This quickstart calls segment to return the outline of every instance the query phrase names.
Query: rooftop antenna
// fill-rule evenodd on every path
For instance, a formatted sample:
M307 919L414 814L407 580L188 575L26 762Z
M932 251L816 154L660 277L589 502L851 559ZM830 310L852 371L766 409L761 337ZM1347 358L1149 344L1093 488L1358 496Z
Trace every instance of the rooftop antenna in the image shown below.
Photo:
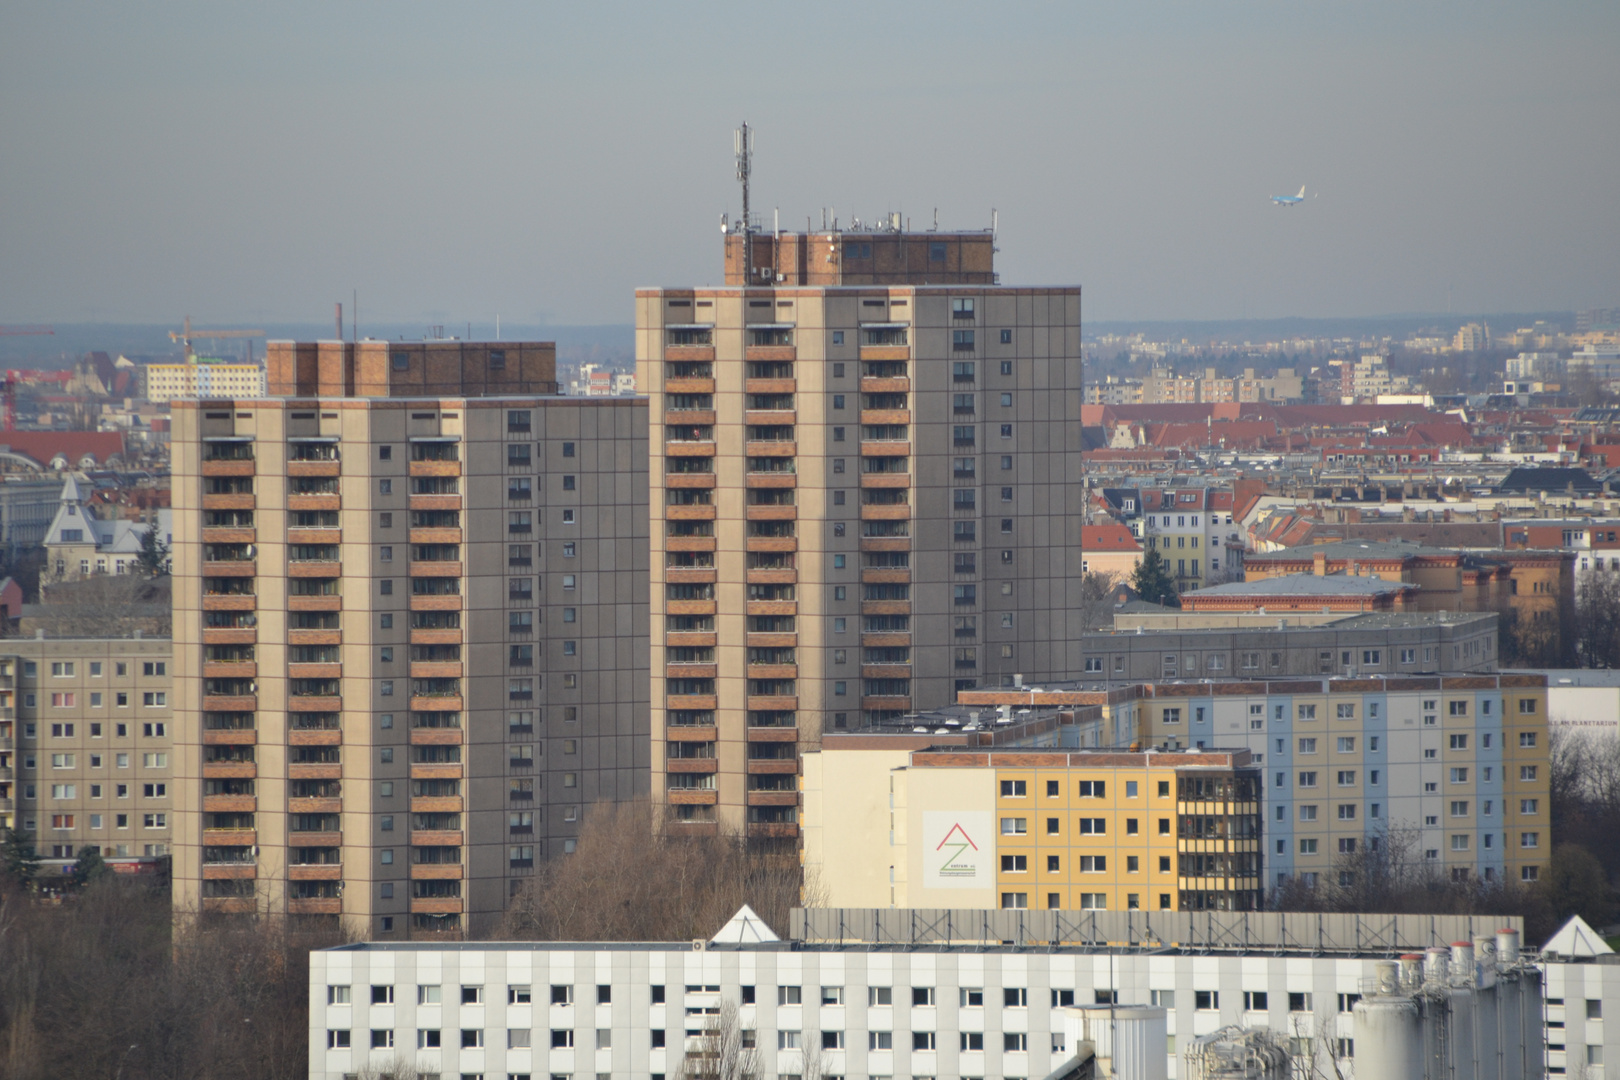
M752 249L751 239L752 225L750 214L750 193L751 159L753 148L753 133L745 121L734 133L737 178L742 186L742 239L744 250L745 283L751 283L753 278Z

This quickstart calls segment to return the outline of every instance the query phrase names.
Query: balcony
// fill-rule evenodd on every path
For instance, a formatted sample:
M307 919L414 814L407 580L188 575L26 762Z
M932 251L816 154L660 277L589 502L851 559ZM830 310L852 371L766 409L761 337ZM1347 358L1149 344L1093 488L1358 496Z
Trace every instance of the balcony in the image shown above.
M780 726L776 727L762 726L752 726L746 729L746 740L751 743L797 743L799 734L796 726Z
M463 867L458 863L426 864L419 863L411 865L409 877L413 880L461 880L464 876Z
M303 494L288 494L287 499L287 508L289 512L308 511L335 511L341 509L341 497L334 493L305 493Z
M748 441L745 445L745 452L747 456L756 457L797 457L797 445L795 440L783 441L776 441Z
M341 542L341 530L335 527L330 528L288 528L286 540L289 545L298 544L310 544L335 545Z
M798 644L797 634L793 632L748 632L745 639L747 647L792 647Z
M203 845L211 847L251 847L257 843L255 830L225 829L203 829Z
M287 868L287 878L291 881L308 881L341 880L343 876L341 863L326 864L292 865Z
M339 611L342 609L341 595L337 594L329 595L293 595L288 597L288 610L292 612Z
M713 504L691 504L689 505L665 505L663 517L667 520L706 521L716 520L717 511Z
M217 761L204 763L202 767L204 779L254 779L257 774L256 763L249 761Z
M255 745L257 741L255 729L242 729L204 730L202 734L203 745Z
M255 461L251 458L244 460L205 460L200 463L200 475L204 477L252 477L255 473Z
M665 772L672 774L713 774L718 773L718 761L713 758L667 758L665 762Z
M714 647L717 643L717 633L710 631L666 631L665 644L670 647Z
M795 711L798 707L798 699L796 695L779 695L757 696L751 695L746 698L746 708L751 711Z
M306 899L289 899L287 903L288 913L292 915L340 915L342 910L342 902L340 898L308 898Z
M252 863L218 863L216 864L205 864L202 868L202 876L204 880L252 880L257 878L257 867Z
M252 510L255 505L255 495L250 492L233 492L231 493L207 494L202 495L202 509L207 510Z
M665 488L678 490L701 489L713 489L716 485L716 475L711 472L700 472L682 473L665 473L664 482Z
M253 913L256 909L256 902L254 897L204 897L202 900L203 910L207 912L225 914L246 914Z
M294 729L287 733L288 745L293 747L310 746L338 746L342 744L342 730L335 729Z
M683 742L714 742L717 738L717 727L712 725L666 725L665 732L666 741Z
M413 511L448 511L461 509L461 498L459 494L453 493L440 493L436 494L411 494L408 499L408 510Z
M665 706L667 710L714 710L717 706L716 695L672 695L666 695Z
M861 709L869 711L911 711L911 698L907 696L870 696L861 698Z
M860 415L860 423L864 424L885 425L911 424L911 410L897 409L862 409Z
M663 393L668 394L691 393L710 394L715 393L715 380L711 377L666 377L663 383Z
M860 516L862 521L886 521L909 520L912 515L912 507L906 503L882 505L862 505L860 509Z
M414 460L409 463L409 477L458 477L463 474L460 460Z
M906 376L892 377L884 377L862 376L860 383L860 392L865 393L908 393L911 389L911 380Z
M410 842L412 846L460 846L464 840L463 833L459 830L413 830L410 834Z
M461 913L463 900L458 897L412 897L410 904L412 913L439 914Z
M410 745L461 745L464 741L464 734L461 728L412 728L410 736Z
M700 410L694 409L667 409L665 415L665 424L671 426L712 426L716 421L716 415L713 409Z

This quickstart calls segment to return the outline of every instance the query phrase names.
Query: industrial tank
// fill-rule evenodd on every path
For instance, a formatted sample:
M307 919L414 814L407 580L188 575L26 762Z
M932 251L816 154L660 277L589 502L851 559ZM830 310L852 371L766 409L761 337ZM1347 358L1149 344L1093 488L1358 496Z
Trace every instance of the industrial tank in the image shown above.
M1101 1070L1099 1075L1122 1080L1168 1080L1167 1033L1167 1012L1161 1007L1095 1005L1065 1011L1079 1019L1069 1032L1072 1045L1083 1039L1092 1041Z
M1375 992L1358 1000L1353 1009L1353 1034L1355 1049L1355 1075L1358 1080L1415 1080L1425 1076L1418 1005L1401 987L1400 964L1387 960L1375 964ZM1431 950L1429 969L1431 974L1445 966L1435 964Z

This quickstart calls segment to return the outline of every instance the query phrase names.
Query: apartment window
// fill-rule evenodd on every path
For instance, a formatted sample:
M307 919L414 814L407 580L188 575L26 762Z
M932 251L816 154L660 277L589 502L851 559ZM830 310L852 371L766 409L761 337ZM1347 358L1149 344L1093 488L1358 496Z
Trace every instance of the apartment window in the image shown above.
M1020 817L1003 817L1000 822L1001 834L1010 836L1027 835L1027 819Z

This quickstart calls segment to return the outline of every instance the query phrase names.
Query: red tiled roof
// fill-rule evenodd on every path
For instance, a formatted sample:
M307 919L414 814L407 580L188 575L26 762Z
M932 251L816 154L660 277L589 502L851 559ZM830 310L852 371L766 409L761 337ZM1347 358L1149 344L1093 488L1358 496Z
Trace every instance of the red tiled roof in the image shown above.
M1116 523L1098 525L1083 525L1081 531L1081 547L1084 552L1138 552L1142 550L1139 541L1126 526Z
M105 464L112 455L123 455L125 448L122 434L115 432L0 431L0 447L29 458L46 467L57 454L61 454L72 464L77 464L85 455L89 455L99 464Z

